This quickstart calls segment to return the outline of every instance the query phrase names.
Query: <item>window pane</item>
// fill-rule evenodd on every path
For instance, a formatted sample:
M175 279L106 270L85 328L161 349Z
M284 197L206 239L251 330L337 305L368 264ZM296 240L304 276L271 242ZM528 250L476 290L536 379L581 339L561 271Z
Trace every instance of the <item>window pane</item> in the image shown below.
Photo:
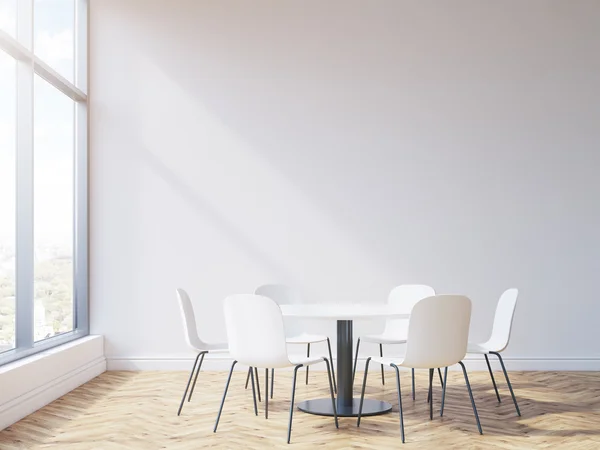
M17 5L16 0L0 0L0 30L4 31L16 39L16 24L17 12L16 14Z
M69 81L74 82L74 36L75 0L35 0L34 5L34 53Z
M74 214L74 102L41 78L36 75L34 81L34 272L34 340L38 341L73 329L73 262Z
M15 313L16 309L15 296L15 281L16 263L15 259L16 235L16 95L16 61L0 49L0 105L0 352L14 348L15 342Z

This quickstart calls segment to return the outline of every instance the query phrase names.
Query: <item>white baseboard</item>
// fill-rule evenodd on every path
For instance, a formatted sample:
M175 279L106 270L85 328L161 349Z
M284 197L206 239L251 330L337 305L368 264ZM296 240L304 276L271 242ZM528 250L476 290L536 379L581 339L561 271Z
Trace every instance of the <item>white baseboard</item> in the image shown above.
M600 371L600 358L511 358L507 357L503 359L508 370L515 371ZM165 371L190 371L195 359L183 357L176 358L120 357L107 357L107 370L144 371L158 370ZM213 371L228 371L231 365L231 359L223 355L207 355L203 363L202 370ZM469 371L481 371L488 370L484 358L469 357L464 360L465 365ZM495 369L500 370L500 366L495 356L490 356L490 362ZM366 358L359 358L358 369L363 371ZM325 366L316 365L313 370L325 370ZM247 370L242 366L238 366L236 370ZM460 370L458 365L450 370Z
M106 360L103 354L102 336L89 336L64 345L4 366L0 372L0 384L3 388L0 397L0 431L106 371Z

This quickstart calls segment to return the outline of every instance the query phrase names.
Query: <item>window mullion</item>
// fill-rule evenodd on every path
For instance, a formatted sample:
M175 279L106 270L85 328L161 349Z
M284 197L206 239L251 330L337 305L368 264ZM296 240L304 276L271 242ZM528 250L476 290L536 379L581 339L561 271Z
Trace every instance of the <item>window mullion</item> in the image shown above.
M75 146L74 203L75 218L74 267L74 329L85 333L89 333L88 274L88 104L84 101L80 101L75 104ZM82 92L87 92L88 66L88 0L76 0L75 9L75 84Z
M33 60L18 60L17 65L17 159L17 231L16 254L16 349L23 350L33 346L34 336L34 226L33 215L34 211L33 164ZM33 0L25 0L18 2L17 19L17 38L20 44L31 49L33 38Z

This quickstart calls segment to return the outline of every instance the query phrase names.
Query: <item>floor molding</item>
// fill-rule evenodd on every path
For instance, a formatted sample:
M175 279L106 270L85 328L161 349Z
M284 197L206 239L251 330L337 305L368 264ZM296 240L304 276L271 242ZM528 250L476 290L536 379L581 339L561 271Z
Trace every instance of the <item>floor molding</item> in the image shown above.
M508 370L517 371L600 371L600 358L527 358L505 357L504 361ZM163 371L189 371L193 364L194 358L179 357L171 358L167 357L159 358L137 357L107 357L107 370L144 371L158 370ZM202 370L213 371L227 371L231 365L231 359L220 355L207 355L202 366ZM484 359L472 357L464 360L467 369L477 371L488 370ZM490 359L492 366L499 371L501 366L493 355ZM360 357L358 364L359 370L363 369L366 358ZM316 365L313 370L326 370ZM235 370L246 370L242 365ZM457 365L453 370L460 370Z

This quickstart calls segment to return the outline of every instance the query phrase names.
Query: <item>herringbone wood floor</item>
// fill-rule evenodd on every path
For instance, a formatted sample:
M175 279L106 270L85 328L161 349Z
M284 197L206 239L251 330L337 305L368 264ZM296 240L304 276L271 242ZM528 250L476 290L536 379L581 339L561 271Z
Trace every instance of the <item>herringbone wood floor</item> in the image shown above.
M212 431L226 377L225 373L201 373L192 402L186 404L180 418L175 415L188 374L179 372L107 372L0 433L0 449L26 448L89 449L194 449L210 447L259 449L285 447L291 380L291 372L276 372L275 395L269 406L269 419L265 421L261 402L258 417L253 414L251 390L244 391L245 372L235 372L217 434ZM429 420L426 398L426 372L417 373L417 398L414 403L410 396L410 375L405 374L402 382L407 448L481 449L556 448L600 449L600 373L546 372L512 372L511 377L523 416L517 417L501 372L496 373L503 402L498 404L487 372L471 373L471 381L484 432L483 436L478 435L461 372L450 372L444 418L436 414L433 421ZM393 373L386 372L386 385L382 387L378 369L369 373L367 396L386 400L394 404L394 412L383 416L364 418L360 428L356 427L356 419L341 418L339 431L335 429L331 418L309 415L296 410L291 445L297 448L385 448L400 447L397 401ZM326 372L311 371L310 384L305 386L303 376L299 378L296 400L327 396ZM434 403L439 412L440 389L437 383L434 392ZM363 376L357 374L356 389Z

